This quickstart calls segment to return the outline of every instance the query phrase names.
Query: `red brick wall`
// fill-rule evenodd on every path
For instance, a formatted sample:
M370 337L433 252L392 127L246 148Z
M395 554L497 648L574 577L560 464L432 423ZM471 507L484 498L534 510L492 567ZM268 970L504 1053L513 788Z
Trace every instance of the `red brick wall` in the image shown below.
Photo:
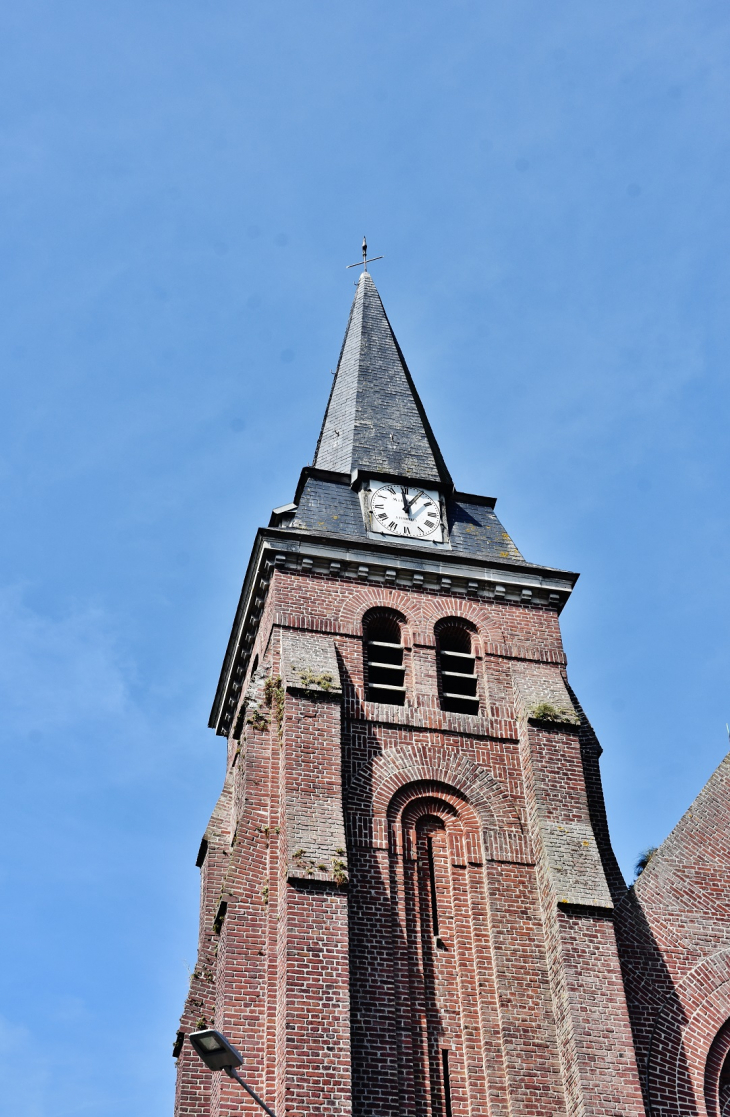
M617 906L616 927L627 996L647 1106L652 1114L673 1117L695 1114L720 1117L721 1069L729 1048L730 1006L730 756L721 765L646 868L635 885Z
M273 572L254 650L260 668L240 693L249 703L241 740L229 740L227 785L208 832L209 850L203 873L200 950L207 976L194 979L181 1028L190 1031L199 1008L244 1051L247 1080L284 1116L320 1113L445 1117L443 1050L447 1050L453 1117L470 1114L639 1116L643 1111L603 866L611 867L607 835L601 831L600 785L576 726L529 722L531 702L543 698L569 703L557 613L552 609L362 582L279 568ZM396 609L402 616L407 702L403 707L367 702L363 680L362 617L372 607ZM467 618L474 629L480 715L446 713L439 708L434 626L445 617ZM342 696L287 686L282 724L265 698L264 681L286 675L283 638L292 631L319 648L325 635L338 657ZM177 1113L204 1117L254 1113L252 1104L237 1086L199 1069L187 1043L180 1061ZM326 843L341 823L347 836L347 883L334 878ZM426 865L430 837L441 942L431 933L433 891ZM315 836L321 828L321 850L291 849L294 831ZM229 906L219 935L212 929L221 896Z

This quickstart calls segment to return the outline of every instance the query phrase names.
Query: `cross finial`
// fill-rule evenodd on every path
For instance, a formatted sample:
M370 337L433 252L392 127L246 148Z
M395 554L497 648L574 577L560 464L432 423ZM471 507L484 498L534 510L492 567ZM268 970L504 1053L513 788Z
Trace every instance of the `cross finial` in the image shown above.
M364 235L362 245L362 262L358 262L347 266L346 270L353 267L362 266L364 272L366 272L368 263L384 258L383 256L380 256L368 259L367 254L367 245L366 238Z

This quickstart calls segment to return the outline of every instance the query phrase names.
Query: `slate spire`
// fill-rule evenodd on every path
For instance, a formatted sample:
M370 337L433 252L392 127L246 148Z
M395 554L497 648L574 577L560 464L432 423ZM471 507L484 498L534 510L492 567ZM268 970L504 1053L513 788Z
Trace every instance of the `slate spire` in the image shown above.
M313 464L318 468L346 473L362 468L451 485L451 479L371 275L365 270L360 276Z

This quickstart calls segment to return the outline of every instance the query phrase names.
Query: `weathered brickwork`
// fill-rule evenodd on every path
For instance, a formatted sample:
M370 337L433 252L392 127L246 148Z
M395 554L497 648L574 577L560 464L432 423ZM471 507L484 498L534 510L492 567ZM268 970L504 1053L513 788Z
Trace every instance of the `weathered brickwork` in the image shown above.
M211 959L205 1017L245 1050L248 1079L284 1113L446 1114L443 1052L447 1052L451 1114L641 1114L642 1104L611 918L612 904L593 835L577 725L529 720L540 701L574 710L564 682L565 663L556 611L371 585L279 567L273 573L241 700L247 711L239 739L230 735L227 786L207 835L200 951ZM481 713L445 713L439 705L434 628L447 617L467 619L473 627ZM395 707L367 701L362 623L373 609L389 609L401 619L408 701ZM206 1094L194 1057L186 1050L181 1059L178 1113L203 1116L251 1112L251 1103L225 1079ZM197 978L182 1027L194 1022ZM228 904L219 934L214 933L221 900ZM425 850L431 842L433 888Z
M725 1063L730 1047L730 820L730 756L721 765L646 868L635 885L617 904L616 926L636 1047L648 1109L658 1117L699 1114L717 1117L728 1112L728 1068Z
M568 682L558 618L578 575L527 563L494 512L494 499L455 491L374 284L366 272L360 280L313 467L304 469L292 503L274 510L269 528L257 532L209 722L227 742L227 777L197 857L202 868L199 952L177 1038L176 1117L253 1117L255 1104L237 1083L204 1069L186 1037L214 1025L243 1052L245 1078L284 1117L730 1117L730 759L723 764L632 889L627 889L611 847L599 771L600 746ZM363 484L382 479L403 497L402 535L375 523ZM415 539L419 485L436 492L444 537Z

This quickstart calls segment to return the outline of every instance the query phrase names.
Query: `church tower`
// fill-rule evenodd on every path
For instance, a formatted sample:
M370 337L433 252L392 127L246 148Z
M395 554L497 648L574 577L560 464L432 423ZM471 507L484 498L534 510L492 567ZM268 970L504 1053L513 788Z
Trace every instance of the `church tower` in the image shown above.
M227 744L226 782L200 846L202 892L198 959L178 1035L177 1117L228 1117L259 1112L237 1084L204 1068L186 1038L196 1028L213 1026L226 1034L244 1056L244 1077L281 1117L579 1117L642 1117L644 1111L612 915L626 889L609 844L598 767L600 747L568 683L558 619L578 576L526 561L495 514L495 499L456 490L371 276L365 269L358 284L312 467L303 469L292 502L274 510L269 526L256 535L209 722Z

